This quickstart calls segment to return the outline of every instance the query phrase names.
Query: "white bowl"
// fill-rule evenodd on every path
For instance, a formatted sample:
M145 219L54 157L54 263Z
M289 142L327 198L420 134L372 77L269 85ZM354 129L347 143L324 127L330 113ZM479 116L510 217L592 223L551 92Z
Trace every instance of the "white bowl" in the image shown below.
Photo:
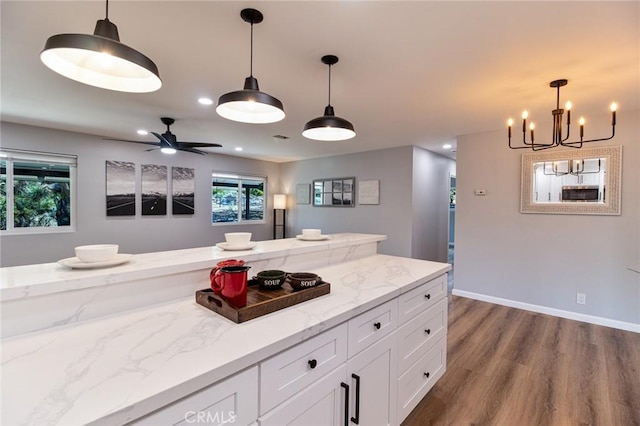
M302 235L306 237L320 237L321 235L321 230L319 229L302 229Z
M235 232L231 233L225 233L225 238L228 246L243 246L249 244L251 240L252 233L248 232Z
M109 261L114 259L117 257L119 246L116 244L99 244L95 245L75 246L75 252L76 256L80 261L88 263Z

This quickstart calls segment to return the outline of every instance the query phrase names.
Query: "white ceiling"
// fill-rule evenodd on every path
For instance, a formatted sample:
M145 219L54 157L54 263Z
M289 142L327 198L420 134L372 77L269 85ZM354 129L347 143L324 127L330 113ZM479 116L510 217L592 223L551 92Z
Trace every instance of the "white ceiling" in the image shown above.
M573 100L575 114L605 114L610 100L618 101L620 110L639 110L640 85L640 2L557 2L307 1L111 1L109 19L119 27L121 41L150 57L158 65L164 87L150 94L129 94L98 89L69 80L52 72L38 59L47 37L61 33L92 33L96 20L104 18L104 1L1 1L1 120L111 137L153 141L153 136L139 137L135 130L165 131L158 118L169 115L177 120L172 129L179 140L222 143L225 147L209 151L281 162L415 144L451 157L456 154L441 148L459 135L501 129L509 116L516 118L525 107L543 130L555 105L555 91L547 86L552 79L567 78L570 84L562 89L562 100ZM249 25L239 17L241 8L254 7L264 13L264 22L254 27L254 73L262 90L283 101L287 116L281 123L252 125L227 121L216 115L215 106L205 107L196 102L199 97L208 96L215 100L224 93L240 89L249 73ZM358 135L350 141L322 142L308 140L300 135L305 122L322 114L327 101L327 67L319 61L324 54L336 54L341 60L332 70L332 101L336 114L353 122ZM275 141L273 135L290 136L287 141ZM238 146L245 148L241 154L233 150Z

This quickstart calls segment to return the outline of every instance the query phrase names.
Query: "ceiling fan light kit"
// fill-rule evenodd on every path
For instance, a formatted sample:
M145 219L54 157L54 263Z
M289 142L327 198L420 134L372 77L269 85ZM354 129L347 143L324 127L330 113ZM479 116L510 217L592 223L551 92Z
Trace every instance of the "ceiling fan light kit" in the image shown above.
M350 139L356 136L353 124L343 118L335 116L333 107L331 104L331 66L336 64L339 60L337 56L333 55L326 55L321 58L322 62L329 67L328 104L325 108L323 116L315 118L306 123L303 130L302 135L307 138L315 140L326 141L337 141Z
M244 89L228 93L220 97L216 111L221 117L234 121L246 123L261 124L277 122L285 118L285 114L282 102L276 98L266 93L259 91L258 81L253 75L252 71L253 63L253 25L263 21L263 17L262 13L254 9L242 9L241 16L243 20L251 25L250 76L245 79Z
M523 137L521 146L514 146L511 141L513 120L511 118L507 121L508 131L508 146L512 149L529 149L536 151L548 149L561 146L580 149L586 143L610 140L615 136L616 116L617 105L614 101L610 104L612 133L610 137L587 140L584 140L584 130L585 120L583 116L579 120L579 140L567 141L570 137L571 113L572 104L569 100L565 105L565 109L560 108L560 88L568 84L568 79L560 79L549 82L549 86L556 89L557 93L556 100L556 109L552 110L553 123L552 140L547 143L535 141L535 125L532 121L527 127L528 111L525 110L522 114L522 129ZM566 135L563 134L563 116L566 111ZM527 129L531 133L527 142Z
M49 37L40 56L41 60L47 67L61 75L84 84L105 89L124 92L139 93L153 92L159 89L162 85L157 66L151 59L134 49L120 42L117 26L108 20L108 0L106 0L106 19L98 20L93 34L60 34Z
M197 148L218 147L222 147L222 145L215 143L208 143L192 142L178 141L176 135L170 131L170 126L175 123L175 119L168 117L162 117L161 121L167 128L165 132L161 134L154 132L149 132L152 134L158 139L158 142L151 142L112 138L102 138L107 140L136 143L155 146L156 147L146 150L150 151L158 149L165 154L174 154L178 151L188 152L202 155L206 155L208 153Z

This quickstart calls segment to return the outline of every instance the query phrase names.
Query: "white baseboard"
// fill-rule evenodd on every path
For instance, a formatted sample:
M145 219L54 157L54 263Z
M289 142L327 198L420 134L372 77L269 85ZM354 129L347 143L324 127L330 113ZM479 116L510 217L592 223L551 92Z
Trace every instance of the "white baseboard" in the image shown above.
M460 290L454 288L452 294L458 296L487 302L496 304L525 310L579 321L608 327L640 333L640 324L637 324L584 314L521 302L482 294Z

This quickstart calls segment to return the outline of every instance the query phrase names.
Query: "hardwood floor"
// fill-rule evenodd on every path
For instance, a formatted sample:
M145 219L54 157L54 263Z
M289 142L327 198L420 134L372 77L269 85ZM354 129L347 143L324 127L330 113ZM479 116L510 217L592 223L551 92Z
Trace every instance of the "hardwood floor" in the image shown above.
M640 334L535 313L449 295L448 371L407 418L401 426L454 425L539 426L591 425L618 426L640 425Z

